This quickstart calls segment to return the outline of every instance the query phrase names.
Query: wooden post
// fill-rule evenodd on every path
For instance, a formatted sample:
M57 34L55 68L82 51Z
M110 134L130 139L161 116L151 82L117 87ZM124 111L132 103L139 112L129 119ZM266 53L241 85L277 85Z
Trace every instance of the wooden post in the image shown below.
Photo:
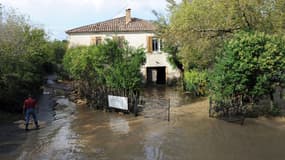
M212 97L210 97L209 100L209 117L212 117L212 112L211 114L212 110Z
M170 99L168 99L168 123L170 120Z
M283 98L283 88L284 87L280 86L279 94L281 101Z
M137 116L138 116L138 101L136 95L133 96L135 96L134 101L134 115Z

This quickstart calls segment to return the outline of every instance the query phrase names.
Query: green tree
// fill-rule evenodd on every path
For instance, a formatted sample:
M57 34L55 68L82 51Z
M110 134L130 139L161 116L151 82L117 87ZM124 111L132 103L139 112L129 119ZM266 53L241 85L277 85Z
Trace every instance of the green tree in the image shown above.
M52 40L54 41L49 41L47 45L48 45L47 53L47 57L46 61L43 65L44 69L45 72L49 74L52 73L56 72L60 76L65 76L62 64L63 58L66 52L68 44L66 40L58 41L60 40Z
M193 95L198 96L205 96L207 94L208 88L208 76L207 78L208 73L204 71L191 70L189 71L185 71L184 74L184 78L185 90L189 92L193 93Z
M64 57L64 66L70 75L81 83L81 87L84 87L80 91L87 99L91 101L95 99L99 104L93 104L93 105L102 107L106 107L105 102L107 102L105 92L109 89L113 90L120 91L127 94L130 93L138 92L142 79L140 73L140 69L141 65L145 62L145 56L144 49L140 48L136 49L129 46L125 41L123 42L116 39L115 40L111 40L107 39L103 44L96 46L82 46L74 48L69 49Z
M0 88L1 86L0 95L0 109L4 110L13 111L17 111L21 110L22 101L25 96L29 93L35 94L39 92L41 86L43 81L43 77L46 73L45 66L44 64L50 63L55 59L50 58L54 51L50 49L50 42L48 41L48 37L43 29L30 25L29 20L24 16L17 13L12 9L8 9L3 11L3 20L0 24Z
M90 81L89 84L94 83L94 81L101 85L105 85L112 88L125 89L129 89L133 90L139 88L141 81L140 69L141 65L145 62L145 57L143 48L136 49L131 47L125 42L121 42L117 40L107 40L104 44L96 46L70 48L64 58L64 65L66 69L71 75L74 78L79 80Z
M174 52L170 52L174 58L180 61L183 65L185 70L196 68L202 69L211 67L215 60L216 53L220 53L220 50L223 46L224 41L232 37L235 32L241 30L251 30L264 32L270 34L274 33L279 34L284 34L284 28L285 20L284 16L285 12L284 8L285 2L284 0L218 0L220 1L212 0L191 0L193 1L183 0L179 5L172 0L168 0L169 4L169 17L163 20L159 19L158 33L163 37L167 46L172 46L169 48L177 48Z
M277 85L284 85L285 57L285 41L284 37L273 35L269 35L262 32L241 32L234 35L233 39L227 42L216 63L211 78L211 93L215 101L220 102L226 102L227 104L220 107L226 107L233 106L235 100L239 97L243 105L251 104L255 104L265 96L268 95L273 102L273 94Z

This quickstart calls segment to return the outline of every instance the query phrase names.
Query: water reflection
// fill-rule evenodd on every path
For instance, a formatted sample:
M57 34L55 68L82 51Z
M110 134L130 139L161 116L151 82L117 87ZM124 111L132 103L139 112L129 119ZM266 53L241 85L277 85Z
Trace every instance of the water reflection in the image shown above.
M159 147L154 146L150 145L151 146L145 146L145 158L148 160L155 160L153 159L157 160L161 160L165 159L163 156L163 152L161 152Z
M144 136L144 144L143 148L144 150L144 156L146 160L153 160L153 159L157 160L161 160L165 159L165 153L163 143L166 137L165 136L166 132L167 133L165 129L166 129L163 123L157 123L156 125L150 126L149 127L146 131L145 135ZM158 125L160 126L157 126Z
M63 159L67 159L82 158L81 152L81 148L84 146L80 142L78 134L74 132L71 128L71 123L74 119L74 117L71 113L75 110L75 105L69 101L65 99L61 99L56 102L62 107L56 109L56 115L61 115L60 118L55 118L55 121L51 122L48 126L45 126L39 130L30 131L26 133L27 139L23 142L21 155L16 159L20 160L29 159L33 160L42 159L48 159L52 160Z
M127 134L129 131L130 130L129 123L127 120L121 117L110 117L109 125L110 125L111 130L115 133L123 134Z
M119 113L98 111L85 107L76 107L74 114L66 114L73 110L71 106L56 113L67 115L60 118L47 124L45 128L27 133L23 132L19 137L13 135L18 141L16 143L10 139L6 140L2 137L0 146L9 146L9 144L18 144L19 147L6 153L0 151L0 159L28 159L47 159L56 160L61 159L112 160L120 159L125 160L175 160L210 160L233 159L238 160L242 159L255 160L284 159L285 155L285 131L285 118L273 119L247 119L244 126L234 124L214 119L209 119L207 113L208 101L204 100L180 107L173 107L171 111L172 117L170 122L154 119L139 117L135 117L132 115L119 115ZM154 92L146 93L146 95L161 96L173 95L178 94L175 89L172 93L166 93L172 91L165 89L165 93L158 92L161 89L154 89ZM20 141L20 136L24 136L27 138Z
M173 107L179 107L179 106L191 103L191 101L196 100L198 99L193 97L192 97L182 92L180 87L170 87L163 85L157 85L153 86L148 86L142 89L142 96L147 97L145 98L163 99L170 99L170 106Z

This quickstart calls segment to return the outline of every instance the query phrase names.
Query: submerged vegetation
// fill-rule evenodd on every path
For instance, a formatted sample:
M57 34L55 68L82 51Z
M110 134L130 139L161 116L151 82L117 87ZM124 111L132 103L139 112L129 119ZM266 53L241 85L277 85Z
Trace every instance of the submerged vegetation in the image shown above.
M103 43L96 46L81 46L69 49L64 58L64 66L73 79L77 81L77 88L79 94L87 99L88 103L97 108L104 108L108 106L107 95L110 94L114 94L120 96L126 96L130 98L132 108L134 101L138 98L140 86L142 79L140 72L140 67L145 61L145 53L143 48L139 48L137 49L129 46L126 41L121 41L117 39L112 40L108 39Z
M188 92L193 93L193 95L198 96L203 96L207 95L208 89L208 79L207 75L208 73L204 71L192 70L188 71L185 71L184 74L184 80L185 90Z
M268 113L274 113L276 109L276 104L274 104L274 94L277 88L284 86L285 58L285 38L280 36L267 34L258 32L241 32L234 35L234 36L231 40L227 42L223 51L218 58L212 73L211 80L211 95L217 104L223 104L222 106L235 109L236 112L245 112L262 100L269 96L270 101L271 101ZM221 105L215 107L221 107Z
M274 99L274 94L278 88L282 91L284 86L285 54L284 26L285 22L284 16L285 12L284 8L285 0L255 0L251 1L241 0L223 0L219 1L211 0L184 0L178 4L173 0L168 0L168 12L166 16L156 13L158 19L156 23L158 28L157 33L163 40L163 50L170 53L169 60L183 72L182 76L183 88L194 95L199 96L204 96L208 95L212 97L216 106L215 112L222 111L224 115L231 113L235 114L258 113L279 115L280 109ZM87 99L89 104L97 108L103 108L107 106L106 95L111 94L131 97L130 104L135 104L138 97L142 80L139 67L145 63L145 52L143 48L132 48L124 41L114 38L96 46L69 48L66 55L67 45L66 41L51 41L44 30L31 24L25 16L19 15L12 10L3 12L4 17L0 25L0 102L1 110L15 111L20 110L23 98L29 93L39 92L46 74L56 71L66 73L62 75L75 79L78 93ZM269 100L269 107L256 107L264 98Z
M158 33L164 40L164 49L171 54L170 58L172 63L177 65L184 73L184 89L190 91L199 96L203 96L206 94L200 94L201 86L201 79L202 75L207 74L209 82L205 83L209 86L204 93L209 93L215 102L217 112L223 111L224 114L230 110L235 114L253 112L259 114L272 114L276 115L280 110L274 101L273 94L278 89L284 86L284 42L284 29L285 20L283 14L285 14L284 7L285 0L276 1L260 0L247 1L245 0L223 0L219 1L211 0L195 0L189 1L185 0L178 4L173 0L168 0L168 15L165 16L155 12L158 18L157 22ZM261 99L268 99L264 97L269 97L269 106L257 107Z

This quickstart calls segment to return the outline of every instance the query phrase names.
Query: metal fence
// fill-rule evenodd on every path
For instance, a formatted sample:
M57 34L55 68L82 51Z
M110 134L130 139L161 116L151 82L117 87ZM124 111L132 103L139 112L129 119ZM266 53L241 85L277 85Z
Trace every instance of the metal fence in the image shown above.
M160 99L150 98L140 97L139 106L138 104L139 110L139 114L145 117L146 118L153 118L170 121L170 99Z

